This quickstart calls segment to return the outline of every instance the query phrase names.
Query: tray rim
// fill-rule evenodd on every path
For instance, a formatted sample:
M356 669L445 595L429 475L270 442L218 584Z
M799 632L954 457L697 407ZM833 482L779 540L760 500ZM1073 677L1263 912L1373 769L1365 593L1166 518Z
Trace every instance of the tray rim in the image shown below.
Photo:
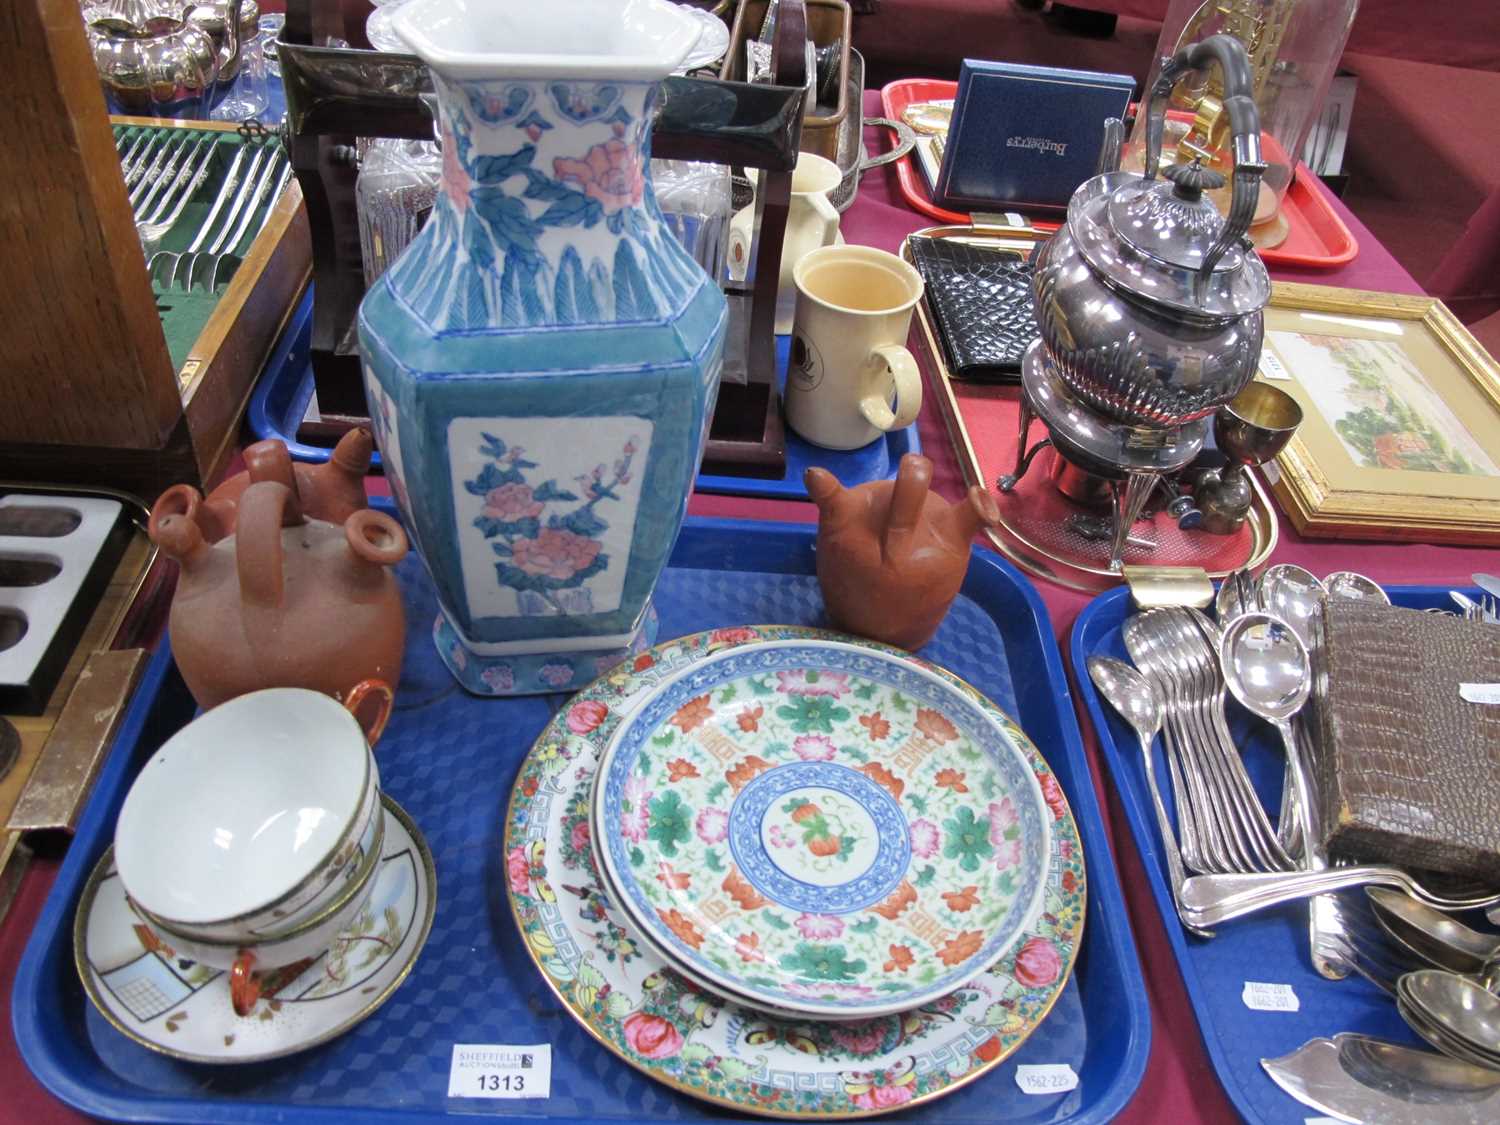
M1299 157L1287 195L1296 194L1299 211L1316 210L1321 221L1330 224L1342 244L1330 247L1325 255L1314 257L1273 248L1257 250L1266 265L1297 269L1332 270L1355 260L1360 244L1337 211L1310 181L1318 177ZM969 220L970 215L944 208L933 202L912 156L908 153L895 161L899 189L905 202L915 210L945 224L962 224ZM920 96L951 96L956 93L957 81L928 77L909 77L895 80L880 88L882 110L888 118L899 118L901 110ZM1047 229L1057 226L1058 222L1041 219L1039 225ZM1306 225L1316 228L1317 222L1307 217ZM998 203L994 210L1004 210Z
M1213 1010L1206 1002L1198 974L1166 880L1160 846L1157 842L1155 814L1145 807L1141 786L1114 784L1129 828L1130 838L1139 853L1153 899L1196 1020L1199 1036L1221 1087L1237 1111L1248 1123L1266 1120L1253 1112L1229 1066L1218 1026L1205 1021L1202 1014ZM1099 594L1081 610L1069 632L1068 663L1089 716L1101 755L1107 762L1112 781L1130 769L1127 756L1107 734L1108 726L1103 705L1087 673L1089 631L1101 628L1101 620L1115 613L1118 602L1130 600L1129 589L1122 587ZM1380 583L1396 605L1427 601L1446 604L1448 589L1459 589L1477 598L1482 594L1478 589L1414 584ZM1291 1116L1296 1119L1318 1116L1288 1096Z
M108 1084L90 1083L73 1074L59 1055L68 1032L62 1021L42 1019L45 982L58 957L71 968L71 917L89 871L105 845L108 826L123 800L127 777L139 743L166 689L186 690L175 670L169 641L165 637L144 672L65 857L20 960L12 995L12 1028L18 1051L37 1080L53 1095L80 1112L109 1120L203 1121L208 1105L215 1121L257 1123L285 1120L286 1103L223 1099L209 1102L173 1095L142 1097L110 1076ZM1109 959L1108 971L1123 970L1124 983L1123 1041L1117 1069L1093 1104L1066 1120L1074 1123L1110 1121L1131 1101L1146 1073L1152 1029L1149 1003L1117 869L1062 660L1044 601L1029 579L995 552L974 546L962 593L979 603L1005 635L1017 630L1041 649L1041 669L1020 667L1045 680L1051 691L1027 693L1029 705L1052 710L1063 745L1039 747L1049 763L1066 758L1075 791L1068 794L1089 866L1090 902L1079 959ZM688 517L667 565L729 570L722 546L749 533L775 540L810 559L815 527L806 524L746 519ZM360 1106L357 1113L363 1122L445 1121L456 1114L388 1106ZM301 1105L292 1107L297 1122L347 1122L352 1107L345 1105ZM805 559L790 549L769 558L760 573L809 574ZM1024 609L1001 622L995 603L1014 602L1018 596ZM524 1105L513 1116L538 1117ZM373 504L389 512L389 501Z

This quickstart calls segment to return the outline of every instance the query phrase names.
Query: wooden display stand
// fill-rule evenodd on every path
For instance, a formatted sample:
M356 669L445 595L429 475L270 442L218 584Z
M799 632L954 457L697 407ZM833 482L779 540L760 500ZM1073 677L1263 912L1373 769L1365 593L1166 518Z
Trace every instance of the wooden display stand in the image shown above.
M298 191L289 185L178 372L169 357L77 0L11 0L0 8L0 97L9 109L0 158L0 266L7 306L0 323L0 461L11 479L114 486L148 499L179 480L202 485L220 470L236 448L239 422L255 379L309 275L311 251ZM191 122L183 127L219 127L216 123Z
M314 46L336 32L357 43L362 40L343 9L306 0L289 0L280 53L287 99L289 148L311 222L316 277L310 359L321 418L316 439L331 442L344 429L363 422L366 410L354 320L364 291L354 194L357 166L348 158L356 137L431 138L432 119L422 100L431 94L429 71L414 55ZM806 23L803 0L781 0L773 59L777 85L672 77L664 80L652 140L653 156L743 166L764 171L756 219L756 283L753 289L729 292L730 324L725 360L744 369L744 381L722 383L703 461L705 472L779 479L785 472L785 438L776 379L774 320L777 277L803 116ZM314 436L304 425L303 440Z

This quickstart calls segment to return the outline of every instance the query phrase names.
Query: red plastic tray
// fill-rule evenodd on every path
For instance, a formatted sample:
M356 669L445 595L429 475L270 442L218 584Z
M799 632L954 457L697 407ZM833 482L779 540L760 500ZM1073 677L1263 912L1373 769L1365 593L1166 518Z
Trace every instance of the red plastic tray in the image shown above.
M1299 161L1295 177L1281 205L1290 230L1281 246L1259 252L1265 264L1312 268L1331 268L1352 261L1358 252L1357 241L1327 199L1313 184L1314 173ZM895 81L881 89L882 112L890 119L900 120L902 111L914 102L955 97L957 84L952 81L914 78ZM967 224L970 216L941 207L933 202L927 184L912 154L894 162L900 192L911 207L948 224ZM1032 224L1039 229L1055 229L1056 221L1037 220Z

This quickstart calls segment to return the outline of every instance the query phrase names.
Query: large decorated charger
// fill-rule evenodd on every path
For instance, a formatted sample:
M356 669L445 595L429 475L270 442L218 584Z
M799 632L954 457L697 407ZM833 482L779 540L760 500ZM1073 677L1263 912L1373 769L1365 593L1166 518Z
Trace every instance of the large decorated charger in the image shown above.
M616 733L599 768L592 829L609 884L643 938L697 981L726 996L784 1012L843 1019L899 1012L941 997L988 967L1014 942L1040 907L1048 855L1048 806L1018 744L972 697L904 654L827 639L751 643L708 656L656 688Z
M757 627L706 632L658 646L585 689L545 729L521 767L511 797L504 838L510 899L525 946L554 993L592 1036L634 1068L674 1088L741 1111L809 1119L864 1116L939 1097L978 1077L1014 1052L1052 1009L1072 969L1082 936L1085 894L1084 860L1075 823L1055 777L1019 729L982 695L947 672L927 667L1000 726L1021 750L1043 796L1050 828L1041 910L998 962L941 998L907 1012L848 1021L782 1020L703 991L636 940L597 872L591 838L591 805L600 755L617 729L660 685L704 658L754 642L838 640L872 652L895 652L819 631L789 627ZM888 949L873 975L905 959Z

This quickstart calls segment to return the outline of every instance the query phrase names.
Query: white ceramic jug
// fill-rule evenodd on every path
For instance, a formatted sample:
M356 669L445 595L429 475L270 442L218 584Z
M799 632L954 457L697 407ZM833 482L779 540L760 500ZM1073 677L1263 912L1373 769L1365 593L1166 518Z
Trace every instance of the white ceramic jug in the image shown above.
M824 158L805 152L799 154L792 178L790 207L783 242L777 293L776 334L791 332L796 298L793 270L797 262L811 250L834 244L839 234L839 215L826 194L840 184L842 175L837 165ZM731 221L728 261L729 276L737 281L753 280L749 270L752 247L755 206L754 202L736 214Z

